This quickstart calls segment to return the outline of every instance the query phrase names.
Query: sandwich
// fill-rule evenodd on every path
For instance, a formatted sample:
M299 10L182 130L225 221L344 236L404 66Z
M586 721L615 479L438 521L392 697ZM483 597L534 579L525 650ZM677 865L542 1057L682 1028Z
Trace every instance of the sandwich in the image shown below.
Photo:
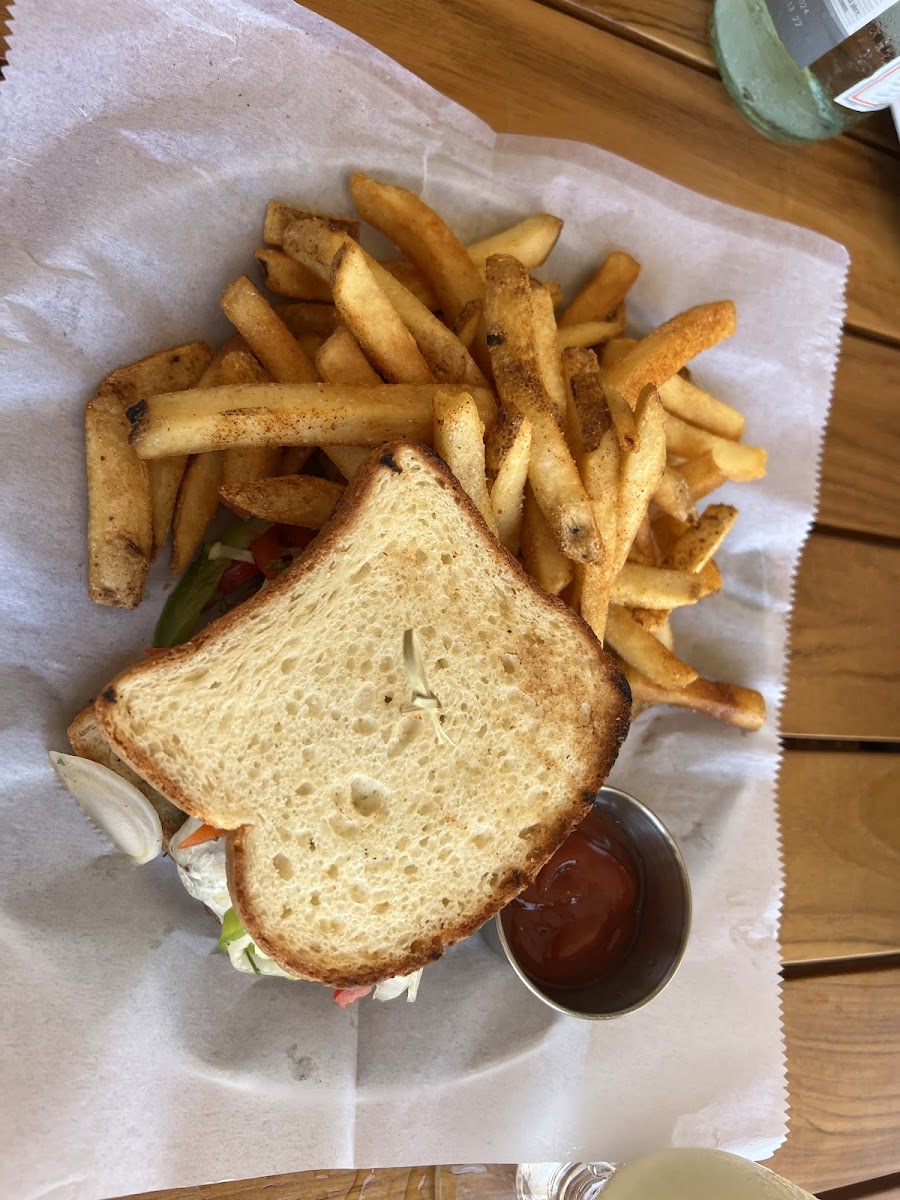
M358 469L327 525L277 578L184 644L122 671L69 729L75 751L126 778L158 812L162 841L186 885L222 922L220 943L238 969L322 982L345 1004L376 988L382 996L414 992L423 968L477 929L523 890L589 809L629 728L630 694L621 671L578 615L531 580L501 544L443 462L422 446L401 442L379 448Z

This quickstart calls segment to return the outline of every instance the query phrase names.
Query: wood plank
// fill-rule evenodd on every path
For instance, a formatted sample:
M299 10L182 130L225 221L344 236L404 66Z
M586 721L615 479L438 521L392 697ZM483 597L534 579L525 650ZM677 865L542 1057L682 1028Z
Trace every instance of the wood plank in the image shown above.
M808 750L787 751L778 787L786 879L781 935L782 957L785 963L900 952L900 772L900 754Z
M900 596L900 546L874 544L819 532L813 534L805 549L797 583L788 687L780 730L787 736L812 736L872 740L900 740L900 619L896 597Z
M823 457L819 512L820 522L837 527L900 538L900 490L897 486L897 464L900 460L900 425L896 418L896 401L900 394L900 349L849 335L844 336Z
M900 968L788 980L783 993L791 1115L788 1141L765 1165L808 1190L816 1192L887 1175L900 1170L900 993Z
M131 1200L207 1200L515 1200L515 1165L470 1164L462 1167L446 1166L437 1167L385 1168L375 1170L313 1171L152 1193L144 1193Z
M351 29L500 130L554 137L568 137L596 144L716 198L813 228L847 244L853 258L849 287L849 320L856 326L900 341L900 309L892 302L900 269L900 223L896 219L896 195L900 193L900 161L846 138L797 149L762 139L737 113L716 79L531 0L453 0L418 0L414 22L401 0L311 0L309 7Z
M881 1179L848 1186L844 1188L832 1189L819 1193L820 1200L900 1200L900 1179L896 1174Z
M541 0L550 6L662 52L673 54L701 69L711 72L716 70L709 43L708 28L714 0L680 0L676 5L667 0ZM900 154L897 133L888 109L868 117L850 136L858 137L893 154Z

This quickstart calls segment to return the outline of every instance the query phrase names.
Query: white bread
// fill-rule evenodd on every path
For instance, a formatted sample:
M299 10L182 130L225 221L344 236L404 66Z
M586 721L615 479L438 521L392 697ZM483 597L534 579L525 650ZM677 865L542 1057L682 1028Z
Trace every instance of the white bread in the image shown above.
M89 705L74 717L67 730L67 737L76 755L96 762L112 770L140 790L157 811L163 831L163 844L167 847L170 839L184 824L186 816L128 766L115 752L104 736L97 722L93 705Z
M378 450L360 469L327 526L296 564L261 594L218 621L187 645L121 673L95 702L100 727L122 757L184 811L230 831L227 840L229 885L236 909L255 942L287 971L336 986L367 984L421 967L480 926L525 886L587 810L627 731L631 698L623 676L580 617L536 586L493 536L450 473L430 451L404 442ZM439 737L434 713L407 709L414 691L403 658L404 632L416 629L429 687L441 704Z

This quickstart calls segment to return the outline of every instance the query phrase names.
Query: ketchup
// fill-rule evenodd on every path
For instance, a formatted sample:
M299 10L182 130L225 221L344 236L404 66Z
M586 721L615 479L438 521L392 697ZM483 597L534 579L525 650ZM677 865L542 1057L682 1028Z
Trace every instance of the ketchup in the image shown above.
M595 982L616 967L629 949L637 926L639 905L639 878L633 859L607 819L594 809L541 869L534 882L512 902L503 914L503 928L513 954L523 971L537 983L559 987L576 986Z

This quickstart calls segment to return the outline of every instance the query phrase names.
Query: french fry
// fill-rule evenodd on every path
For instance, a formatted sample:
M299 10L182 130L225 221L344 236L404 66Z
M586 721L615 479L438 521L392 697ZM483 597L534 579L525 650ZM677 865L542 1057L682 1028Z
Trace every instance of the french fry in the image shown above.
M623 451L630 452L637 449L639 435L634 412L632 408L618 389L604 380L604 389L609 410L619 443Z
M575 564L561 552L530 486L525 489L523 518L521 528L521 554L526 570L544 590L554 595L559 595L573 579Z
M563 220L548 213L539 213L495 234L467 246L469 256L483 274L487 258L494 254L512 254L526 267L532 269L541 265L554 247L562 230Z
M660 559L660 565L665 565L667 555L680 536L691 529L690 525L666 514L660 512L654 515L651 524Z
M615 556L611 570L616 572L625 561L653 494L658 486L666 465L665 414L654 391L648 388L640 397L634 415L639 443L632 452L623 455L619 483L617 541ZM603 382L608 401L611 395L608 384Z
M484 428L475 403L467 393L440 389L434 395L434 449L450 469L484 519L489 528L494 534L498 532L487 490L485 470Z
M562 286L558 280L550 279L541 281L546 289L550 296L555 310L559 308L562 304L563 298Z
M307 267L299 263L281 250L270 248L260 248L255 253L255 257L262 267L265 285L272 292L279 296L300 301L330 303L331 297L329 286Z
M660 400L667 412L710 433L732 440L740 440L744 433L745 419L740 412L697 387L677 374L658 386Z
M412 192L404 188L380 183L359 171L350 177L349 188L351 197L361 216L391 240L417 268L434 290L446 322L451 325L471 300L484 300L484 283L478 270L463 245L441 217Z
M308 218L316 219L325 223L332 229L343 231L355 240L359 239L360 227L357 219L318 213L301 209L279 200L271 200L266 207L263 226L262 237L266 245L280 247L283 240L284 231L294 220Z
M328 303L296 302L279 305L275 307L276 314L295 338L311 332L326 340L332 334L339 323L339 316L333 304Z
M766 472L767 453L764 449L725 439L690 425L670 413L666 413L666 444L668 452L686 459L697 458L709 451L716 466L728 479L738 482L747 482L763 477Z
M612 315L623 301L627 293L637 278L640 271L640 264L629 254L619 251L612 251L595 274L578 293L558 321L561 328L580 325L585 322L604 321Z
M379 264L367 256L366 261L377 282L414 338L436 381L443 383L463 383L467 385L484 386L484 377L464 345L435 315ZM346 234L329 230L322 222L306 220L294 222L284 234L285 251L326 278L330 278L331 267L335 254L348 239Z
M314 366L274 310L245 275L227 287L219 302L225 314L248 344L251 350L277 383L290 384L312 383L317 378Z
M624 305L620 305L613 319L602 321L590 321L559 328L557 336L558 345L561 350L571 347L590 347L604 343L618 336L625 327L627 320L627 313Z
M590 503L574 461L551 411L549 401L538 370L535 352L530 280L526 269L512 256L494 255L486 261L486 304L487 338L498 391L503 404L518 409L532 421L532 439L529 478L535 496L561 551L575 561L590 562L599 560L603 554Z
M281 461L281 453L276 447L247 447L225 451L222 463L221 484L226 485L248 483L256 479L273 475L278 472ZM234 348L224 353L218 366L217 378L211 382L218 385L228 385L262 383L269 381L269 375L248 349Z
M388 383L427 383L432 381L432 375L413 337L375 280L359 247L348 241L337 251L332 261L332 289L335 305L344 323L354 336L369 360Z
M367 447L339 446L327 446L322 448L325 453L347 480L351 479L362 464L370 455L371 449Z
M473 300L468 303L460 313L453 325L453 332L460 340L467 350L471 350L479 330L483 324L483 302Z
M680 689L698 679L698 672L680 660L651 633L645 629L623 608L613 603L609 610L606 626L606 643L627 663L634 667L653 683L669 689Z
M155 393L182 390L196 385L212 360L213 353L207 342L195 341L156 353L113 371L103 382L119 393L124 409ZM158 460L150 466L150 487L153 530L152 558L157 555L167 537L181 480L187 461L186 456L178 456L168 460Z
M638 343L637 339L626 337L617 337L610 340L603 345L600 360L601 367L604 372L624 358Z
M573 605L591 628L602 645L605 641L606 626L610 604L610 588L607 565L585 564L575 564L575 581L572 601Z
M634 699L648 705L667 704L699 712L746 731L757 731L765 723L766 715L765 701L757 691L726 683L700 678L680 689L662 687L654 683L632 667L626 665L625 671Z
M499 458L490 490L490 503L501 543L514 555L519 551L523 513L524 492L527 479L531 445L531 421L518 413L519 418L512 438Z
M207 528L218 510L219 502L219 490L222 480L224 460L224 453L219 451L194 455L189 461L184 473L179 490L172 522L172 548L170 560L170 568L173 574L180 574L186 569L200 545Z
M626 562L653 567L657 566L658 555L648 515L645 514L629 550Z
M664 512L680 520L692 523L697 522L697 511L689 485L679 470L667 465L652 498L653 502Z
M219 387L153 397L132 407L127 414L132 424L132 443L142 458L151 459L185 453L197 453L240 446L331 445L376 446L382 442L402 438L431 443L433 396L439 385L386 385L365 387L318 384ZM468 389L486 426L493 421L496 410L492 394L486 389Z
M147 465L138 458L128 441L128 422L122 397L115 387L105 383L86 407L84 417L88 495L88 592L94 603L132 608L140 604L148 572L153 544L150 474Z
M294 525L309 529L319 529L329 520L344 489L343 485L309 475L288 475L257 480L245 485L221 486L220 497L227 507L243 518L255 517L275 523Z
M625 562L612 586L611 595L612 603L631 608L671 609L695 603L717 590L716 583L721 584L721 579L712 564L707 565L707 574Z
M739 514L735 507L722 504L713 504L706 508L695 525L681 534L666 553L663 565L678 570L701 572L712 559L733 526Z
M552 300L546 288L537 281L531 280L531 294L534 335L534 347L538 371L554 417L561 429L565 425L567 406L567 390L560 350L557 340L557 329Z
M287 446L280 451L276 451L278 457L275 471L271 472L270 475L291 476L300 472L314 451L314 447L304 446ZM232 454L229 450L225 455Z
M609 368L604 380L619 391L633 408L647 385L655 387L676 375L681 368L696 355L734 333L736 326L735 310L732 301L720 301L694 307L670 319L639 342L628 355Z
M706 452L698 457L681 462L677 468L688 487L694 501L704 498L727 481L727 476L719 468L711 452Z
M404 259L386 261L380 264L384 270L388 273L432 313L436 312L440 307L438 299L429 283L424 279L416 266Z
M323 380L329 383L351 384L361 386L375 386L383 382L378 374L368 361L355 338L346 325L340 324L331 335L322 345L316 355L315 362L316 369Z

